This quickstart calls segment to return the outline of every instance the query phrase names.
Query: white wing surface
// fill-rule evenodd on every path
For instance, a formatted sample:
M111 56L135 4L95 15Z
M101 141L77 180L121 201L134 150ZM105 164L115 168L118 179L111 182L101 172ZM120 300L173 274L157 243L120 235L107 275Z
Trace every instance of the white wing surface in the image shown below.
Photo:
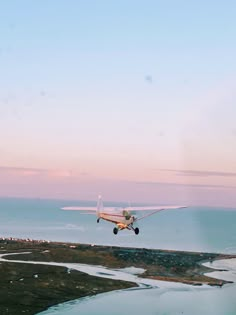
M188 206L139 206L135 207L125 207L125 210L131 212L136 211L134 212L139 211L161 211L171 209L178 209L185 208Z
M100 213L106 214L109 215L114 215L114 213L121 213L124 211L131 214L137 214L137 212L143 212L143 215L136 217L136 221L140 220L147 217L159 212L166 210L177 209L185 208L188 206L139 206L135 207L104 207L102 208ZM61 208L62 210L73 211L80 211L82 215L83 214L91 214L96 215L98 212L98 207L78 206L70 206Z
M97 207L89 207L73 206L70 206L61 208L63 210L67 210L71 211L69 210L82 211L88 211L95 212L97 211Z
M70 211L77 211L95 213L95 215L98 210L98 208L97 207L93 207L73 206L67 206L69 207L64 207L60 209ZM118 211L123 209L124 208L116 207L105 207L101 210L100 211L105 213Z
M139 206L135 207L105 207L103 208L103 212L111 212L120 211L124 210L130 212L130 213L138 211L154 211L156 212L171 209L178 209L185 208L188 206ZM79 206L69 206L61 208L62 210L77 211L82 211L95 212L98 210L97 207Z
M187 206L143 206L141 207L129 207L124 210L129 211L127 212L132 213L136 214L139 211L144 213L146 213L141 216L136 218L136 221L140 220L155 214L155 213L160 212L165 210L178 209L187 208Z

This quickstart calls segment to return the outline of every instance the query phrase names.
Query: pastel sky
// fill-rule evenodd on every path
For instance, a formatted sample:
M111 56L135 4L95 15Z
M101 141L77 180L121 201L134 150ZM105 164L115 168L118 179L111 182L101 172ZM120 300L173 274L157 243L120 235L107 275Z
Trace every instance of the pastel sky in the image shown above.
M192 205L222 205L236 207L236 2L228 0L222 1L152 0L96 0L53 0L49 1L13 0L1 2L0 13L0 196L32 197L94 200L100 192L105 200L149 203L186 203Z

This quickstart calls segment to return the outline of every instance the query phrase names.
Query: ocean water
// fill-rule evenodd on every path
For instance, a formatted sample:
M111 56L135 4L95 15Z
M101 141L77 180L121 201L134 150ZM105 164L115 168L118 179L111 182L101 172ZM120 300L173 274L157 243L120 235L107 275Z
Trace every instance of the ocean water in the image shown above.
M139 222L140 233L138 236L129 231L119 232L116 236L112 233L113 225L107 222L96 223L96 217L89 215L82 215L75 211L64 211L59 208L68 205L93 205L97 203L48 200L6 199L2 198L0 202L0 237L8 237L41 239L55 241L63 241L83 243L168 249L230 253L236 254L236 209L230 209L199 207L191 207L186 209L165 211L154 215ZM107 293L88 298L76 300L53 307L40 315L50 315L99 314L146 314L175 315L184 314L198 315L202 314L217 315L236 315L236 284L230 284L218 289L206 286L198 287L173 283L159 282L155 285L141 287L135 290L126 290ZM235 280L236 270L236 260L217 262L216 268L222 268L229 271L212 273L213 276ZM122 277L128 280L127 271L119 272L117 278ZM84 272L91 273L93 268L88 267ZM215 267L213 262L210 267Z
M161 212L137 222L141 233L137 236L132 231L122 231L115 235L113 233L113 224L103 221L97 224L95 216L82 214L76 211L64 211L59 208L68 205L94 206L96 203L89 202L30 199L16 199L0 198L0 237L10 237L40 239L55 241L63 241L96 244L104 244L122 246L130 246L151 248L170 249L232 253L236 254L236 209L230 209L195 207L177 210L170 210ZM112 204L104 204L108 206Z

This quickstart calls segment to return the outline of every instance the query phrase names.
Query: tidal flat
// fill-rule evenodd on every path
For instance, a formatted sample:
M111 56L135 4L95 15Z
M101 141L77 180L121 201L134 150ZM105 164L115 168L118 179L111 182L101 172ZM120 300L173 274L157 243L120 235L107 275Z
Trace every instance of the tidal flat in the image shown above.
M214 270L201 264L205 262L212 262L218 259L236 258L236 255L230 255L214 253L191 252L138 248L107 246L97 246L86 244L41 241L14 239L0 239L0 254L4 255L4 260L0 262L0 314L35 314L57 304L87 296L92 296L100 293L136 287L137 283L89 275L71 268L60 266L39 264L40 262L49 263L68 263L101 266L114 270L132 267L143 269L142 278L179 282L194 285L208 284L214 286L221 286L229 282L203 275ZM18 263L10 260L31 261L39 263Z

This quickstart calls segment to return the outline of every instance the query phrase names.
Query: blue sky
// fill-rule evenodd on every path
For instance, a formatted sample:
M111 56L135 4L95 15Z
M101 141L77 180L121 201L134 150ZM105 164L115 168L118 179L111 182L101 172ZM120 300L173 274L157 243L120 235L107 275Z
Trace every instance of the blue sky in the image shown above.
M0 145L2 179L0 185L3 195L10 195L90 199L100 192L115 200L131 199L140 202L177 202L212 203L217 194L220 203L229 202L233 207L236 182L236 163L236 109L235 105L236 51L236 5L234 1L45 1L38 2L25 1L1 2L0 9L0 64L1 68L0 83L0 131L3 136ZM198 171L199 176L184 172L180 175L176 171ZM32 188L29 193L22 183L30 184Z

